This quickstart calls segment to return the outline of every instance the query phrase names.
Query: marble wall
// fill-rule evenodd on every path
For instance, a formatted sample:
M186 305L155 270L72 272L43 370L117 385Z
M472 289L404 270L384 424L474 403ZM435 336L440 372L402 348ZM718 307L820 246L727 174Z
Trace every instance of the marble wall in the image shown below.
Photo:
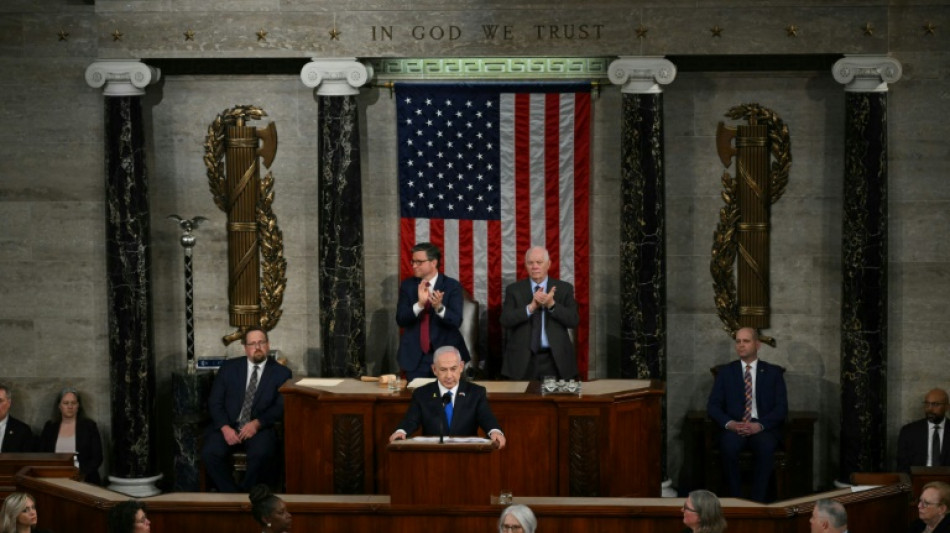
M667 211L669 470L675 481L682 459L680 436L685 411L703 408L712 379L707 369L734 356L714 309L708 256L718 215L721 165L715 150L715 126L731 106L755 101L778 112L790 127L793 159L788 190L772 210L772 329L779 346L763 349L762 358L786 366L792 409L818 411L816 484L827 487L836 471L839 406L841 257L844 88L832 79L830 69L782 70L790 58L777 56L775 68L717 70L703 67L702 56L742 54L889 53L904 63L904 76L889 93L890 166L890 263L888 445L892 457L900 424L919 415L921 394L932 385L950 386L950 372L942 361L950 345L950 184L949 116L950 8L943 2L889 5L843 1L836 7L803 1L780 9L779 41L764 30L777 19L770 10L751 10L742 2L664 2L663 9L650 3L596 2L596 7L625 25L596 43L539 43L520 40L497 46L483 43L371 42L353 12L361 10L398 29L434 3L415 2L403 12L382 12L374 2L346 2L346 12L334 13L344 4L306 0L201 2L179 0L143 1L6 0L0 7L0 162L0 337L8 342L0 354L0 378L14 387L13 414L40 429L60 388L68 383L85 393L86 407L110 441L104 233L103 96L83 82L83 69L99 57L194 58L352 56L553 55L681 54L690 63L664 91ZM165 75L143 99L148 127L155 340L159 435L168 436L172 371L184 365L183 254L171 214L209 217L198 231L194 257L197 355L240 355L240 346L224 347L219 339L231 329L227 323L225 218L212 201L202 160L205 130L218 113L239 103L263 106L279 129L274 209L284 234L288 284L281 321L272 334L272 347L284 352L295 375L316 374L320 368L315 97L294 73ZM368 370L373 374L393 369L398 332L393 319L398 279L394 104L388 88L367 88L358 97L361 118ZM621 99L618 87L606 86L594 97L591 276L591 376L609 377L619 343L619 116ZM705 25L715 18L754 23L754 39L711 38ZM506 11L498 4L494 19L537 18L544 6L523 2L522 12ZM830 36L857 19L881 29L873 36ZM437 21L463 20L472 25L493 18L459 10L430 16ZM789 41L783 30L787 19L822 37ZM240 10L230 28L218 21L227 6ZM344 31L341 43L322 36L335 22ZM631 29L641 22L654 29L638 42ZM257 43L252 36L263 25L272 29L267 43ZM185 42L180 34L193 25L197 42ZM920 29L929 20L938 24L934 36ZM112 41L114 26L124 27L124 40ZM60 42L56 34L65 27L71 36ZM283 23L298 33L275 31Z

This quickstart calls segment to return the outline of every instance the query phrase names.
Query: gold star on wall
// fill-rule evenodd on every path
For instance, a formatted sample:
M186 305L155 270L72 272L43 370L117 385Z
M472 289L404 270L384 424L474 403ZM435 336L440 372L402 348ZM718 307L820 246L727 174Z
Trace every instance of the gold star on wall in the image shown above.
M258 42L262 41L266 42L266 37L268 33L263 29L261 29L256 33Z
M60 30L58 34L58 40L61 41L67 41L70 35L69 32L68 32L64 30Z
M193 41L194 39L195 32L193 30L189 29L183 33L185 40L186 41Z
M723 29L717 25L713 26L715 27L710 28L711 36L714 37L721 37L721 36Z
M339 37L341 34L340 30L339 32L336 27L333 27L329 32L329 33L331 40L339 40Z
M865 36L873 36L874 32L874 27L872 23L868 22L867 22L863 28L863 32Z
M791 25L786 26L785 30L786 32L788 37L797 37L798 35L799 27L793 24L789 24Z
M113 33L111 35L113 39L114 43L116 41L120 41L122 38L124 34L119 31L119 29L115 29Z
M935 35L935 31L937 27L936 25L931 22L927 22L922 28L923 28L925 35Z
M638 39L643 39L647 37L648 28L640 24L636 29L636 35Z

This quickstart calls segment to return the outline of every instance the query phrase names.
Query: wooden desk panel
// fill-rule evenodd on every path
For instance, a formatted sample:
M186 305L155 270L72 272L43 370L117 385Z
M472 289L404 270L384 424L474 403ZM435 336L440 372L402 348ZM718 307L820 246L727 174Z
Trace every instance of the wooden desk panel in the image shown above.
M566 395L540 395L536 383L525 393L488 393L492 408L506 434L508 445L500 453L502 485L517 495L604 496L657 496L660 492L660 400L664 391L660 381L636 382L641 388L608 394L574 396ZM287 490L292 493L311 494L384 494L389 493L387 439L406 411L411 397L408 392L382 393L370 386L366 393L341 394L288 383L281 390L285 399L285 446ZM348 391L357 388L347 383Z

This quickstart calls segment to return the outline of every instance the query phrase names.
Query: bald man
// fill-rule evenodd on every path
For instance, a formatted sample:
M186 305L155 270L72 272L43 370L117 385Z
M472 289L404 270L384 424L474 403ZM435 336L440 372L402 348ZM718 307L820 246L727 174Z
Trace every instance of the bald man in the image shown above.
M950 466L950 455L946 439L948 435L946 414L948 403L948 393L942 389L936 388L929 391L924 398L923 405L925 418L908 424L902 427L899 434L897 456L897 467L899 471L910 472L910 466ZM938 449L934 454L934 447Z

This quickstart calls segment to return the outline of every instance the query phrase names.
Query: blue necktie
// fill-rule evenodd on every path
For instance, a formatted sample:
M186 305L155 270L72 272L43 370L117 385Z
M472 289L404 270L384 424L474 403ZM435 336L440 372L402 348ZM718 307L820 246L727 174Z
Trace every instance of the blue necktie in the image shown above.
M445 409L445 413L449 429L451 426L453 411L453 404L451 400L451 394L452 395L451 391L447 392L450 398L450 401L446 404Z

